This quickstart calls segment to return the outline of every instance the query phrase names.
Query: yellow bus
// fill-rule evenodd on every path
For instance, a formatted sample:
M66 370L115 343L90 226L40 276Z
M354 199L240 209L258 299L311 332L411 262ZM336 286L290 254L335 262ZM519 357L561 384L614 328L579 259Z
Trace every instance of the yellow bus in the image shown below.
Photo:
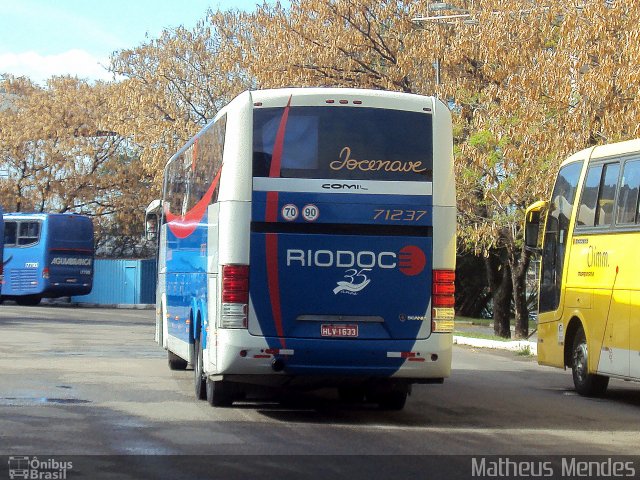
M526 209L525 240L527 248L540 254L538 322L538 360L540 364L572 369L576 392L589 397L605 394L610 377L640 382L640 218L639 211L640 171L640 139L584 149L570 157L561 165L550 200L537 202Z

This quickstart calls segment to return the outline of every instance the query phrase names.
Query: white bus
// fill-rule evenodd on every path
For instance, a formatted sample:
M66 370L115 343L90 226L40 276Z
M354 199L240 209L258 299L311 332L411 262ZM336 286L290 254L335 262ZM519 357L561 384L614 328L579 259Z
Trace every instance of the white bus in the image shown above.
M440 383L450 375L454 302L456 211L452 151L452 127L449 109L434 97L355 89L310 88L248 91L235 98L198 134L170 159L166 166L162 199L152 202L147 209L147 226L160 225L156 339L168 352L171 369L194 367L196 395L218 406L227 406L250 391L252 385L310 388L335 386L343 397L377 402L383 408L402 409L414 383Z

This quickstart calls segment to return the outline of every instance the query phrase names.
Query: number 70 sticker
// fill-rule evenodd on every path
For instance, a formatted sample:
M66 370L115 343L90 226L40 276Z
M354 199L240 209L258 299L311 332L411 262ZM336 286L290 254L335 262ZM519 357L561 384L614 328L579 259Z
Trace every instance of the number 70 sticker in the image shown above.
M289 221L293 221L297 218L299 213L298 208L296 205L292 204L286 204L282 207L281 212L281 214L284 220Z

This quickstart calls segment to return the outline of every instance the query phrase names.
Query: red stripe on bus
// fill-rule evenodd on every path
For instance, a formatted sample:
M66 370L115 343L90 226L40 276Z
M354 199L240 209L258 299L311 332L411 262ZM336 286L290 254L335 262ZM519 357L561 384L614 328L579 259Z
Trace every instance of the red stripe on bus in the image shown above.
M266 255L267 277L270 300L276 333L279 338L282 348L286 347L282 322L279 282L278 239L277 234L266 234ZM270 168L269 177L274 178L280 177L281 163L284 144L284 139L291 102L292 97L291 95L284 110L276 135ZM267 192L266 217L266 222L277 222L279 197L277 192Z
M284 142L284 138L292 97L291 95L282 115L276 136L274 146L270 168L269 177L276 178L280 177L281 164Z
M290 97L282 115L276 136L274 146L270 168L269 177L272 178L279 178L281 169L282 156L284 145L284 139L291 101L291 97ZM278 192L269 191L271 192L267 192L266 217L266 222L277 222L278 218L278 209L279 199Z
M221 176L222 167L221 166L204 196L200 199L196 205L183 216L173 214L165 206L165 215L168 221L168 226L172 233L178 238L182 239L187 237L193 233L205 214L208 206L210 203Z
M271 307L277 336L279 337L282 348L285 348L285 342L282 321L279 284L278 247L278 236L274 233L266 233L266 260L268 285Z

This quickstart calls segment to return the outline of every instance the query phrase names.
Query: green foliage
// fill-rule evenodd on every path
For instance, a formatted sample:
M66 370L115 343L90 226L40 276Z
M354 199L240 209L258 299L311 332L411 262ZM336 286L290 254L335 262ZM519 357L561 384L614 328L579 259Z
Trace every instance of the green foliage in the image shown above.
M483 129L475 132L470 135L467 142L469 146L482 150L484 153L496 147L497 143L492 132L487 129Z

